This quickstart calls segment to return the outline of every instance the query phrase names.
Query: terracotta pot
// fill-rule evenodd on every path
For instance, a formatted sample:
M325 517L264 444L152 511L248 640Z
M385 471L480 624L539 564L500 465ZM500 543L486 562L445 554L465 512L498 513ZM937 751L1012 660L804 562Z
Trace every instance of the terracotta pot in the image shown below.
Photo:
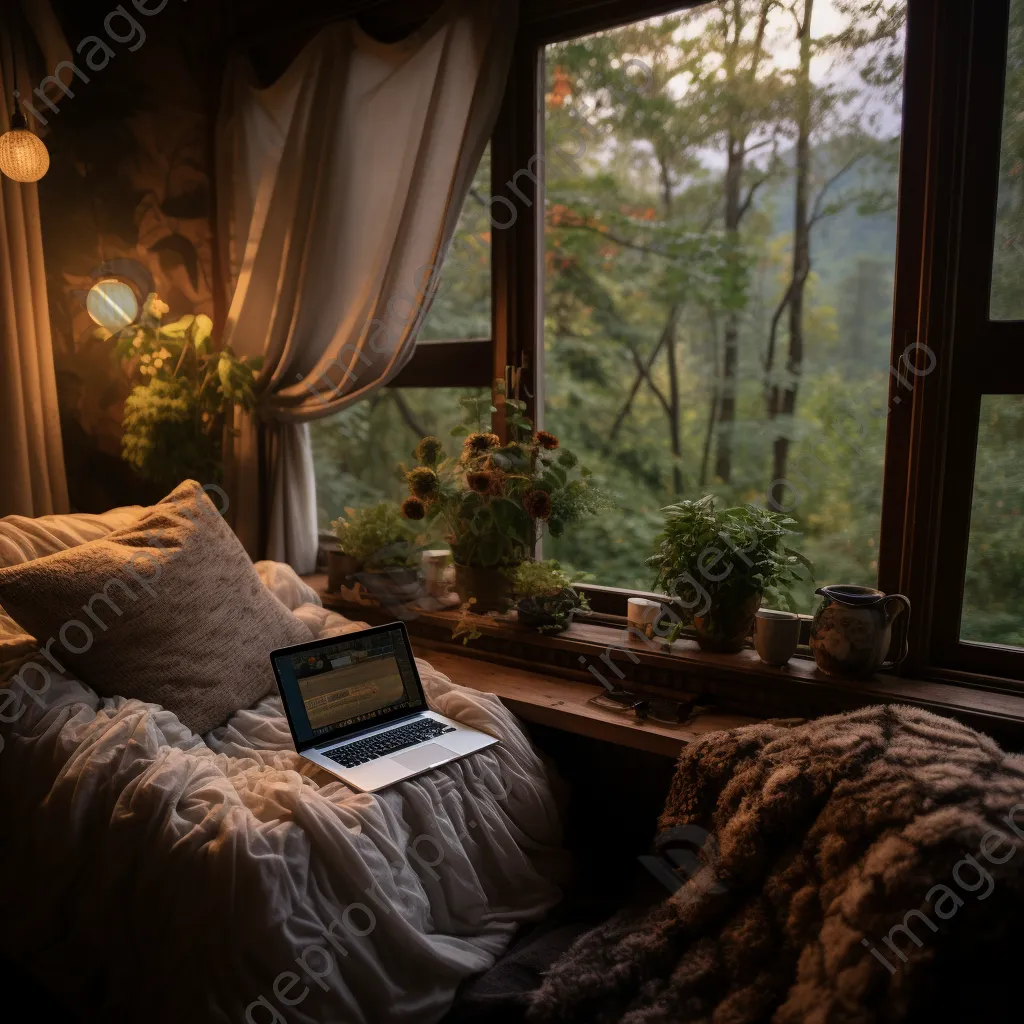
M753 630L754 618L761 602L761 593L755 593L743 602L739 604L724 605L713 602L704 616L694 616L693 621L697 642L702 650L719 653L736 653L743 649L747 639Z
M359 571L360 563L355 557L334 549L328 551L328 575L327 592L332 593L337 593L350 577Z
M500 569L455 565L455 588L463 605L473 598L477 599L472 607L472 612L481 613L495 611L504 612L511 606L513 595L511 585L504 573Z

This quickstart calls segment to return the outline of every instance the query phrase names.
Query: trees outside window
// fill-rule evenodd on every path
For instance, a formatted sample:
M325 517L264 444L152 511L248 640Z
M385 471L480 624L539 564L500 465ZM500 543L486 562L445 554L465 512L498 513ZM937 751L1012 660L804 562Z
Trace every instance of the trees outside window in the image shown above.
M896 193L906 5L901 1L866 4L844 0L727 0L547 46L544 54L546 133L544 422L573 445L619 499L619 509L549 546L552 553L609 585L649 587L642 565L658 526L658 508L711 491L728 504L750 501L793 511L822 582L876 583L885 417L874 414L887 395L896 232ZM570 160L563 141L571 130L585 134L586 154ZM812 609L811 586L800 594L803 611Z

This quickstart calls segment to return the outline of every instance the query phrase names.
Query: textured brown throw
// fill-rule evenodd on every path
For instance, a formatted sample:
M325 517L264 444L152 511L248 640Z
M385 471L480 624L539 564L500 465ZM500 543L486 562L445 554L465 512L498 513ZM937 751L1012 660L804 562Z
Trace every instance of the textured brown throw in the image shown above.
M779 1024L900 1021L1001 1021L1019 1018L1021 927L1024 916L1024 758L1004 753L992 740L954 722L905 707L876 707L787 729L767 724L709 736L685 748L660 825L692 836L711 832L702 867L672 896L639 915L620 915L581 938L554 967L535 996L529 1018L533 1022L658 1024L772 1022Z
M275 687L268 656L273 649L311 640L309 631L263 586L247 554L198 483L187 481L133 524L102 539L0 570L0 605L44 648L25 680L36 689L45 684L45 671L61 666L103 695L132 697L166 707L200 735L223 722L236 710L252 706Z

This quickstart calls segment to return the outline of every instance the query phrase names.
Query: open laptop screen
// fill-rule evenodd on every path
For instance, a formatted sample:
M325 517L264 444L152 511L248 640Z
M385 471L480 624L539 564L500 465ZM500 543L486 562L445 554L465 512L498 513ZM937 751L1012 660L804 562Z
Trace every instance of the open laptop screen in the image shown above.
M404 632L400 623L328 639L324 641L274 653L274 665L297 749L320 743L426 708L423 694Z

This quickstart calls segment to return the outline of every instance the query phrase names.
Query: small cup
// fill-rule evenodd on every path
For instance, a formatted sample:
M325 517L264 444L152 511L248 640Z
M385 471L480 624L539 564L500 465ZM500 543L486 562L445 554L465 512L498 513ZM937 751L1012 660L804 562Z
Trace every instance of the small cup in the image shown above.
M629 598L627 605L627 618L629 626L649 638L653 638L653 630L662 613L662 605L657 602L640 598Z
M794 613L769 609L759 609L756 614L755 627L755 647L761 660L771 666L780 667L786 664L794 655L798 646L800 630L800 617Z
M451 552L447 549L422 551L421 558L426 592L431 596L440 599L446 594L449 588L445 585L444 574L451 557Z

